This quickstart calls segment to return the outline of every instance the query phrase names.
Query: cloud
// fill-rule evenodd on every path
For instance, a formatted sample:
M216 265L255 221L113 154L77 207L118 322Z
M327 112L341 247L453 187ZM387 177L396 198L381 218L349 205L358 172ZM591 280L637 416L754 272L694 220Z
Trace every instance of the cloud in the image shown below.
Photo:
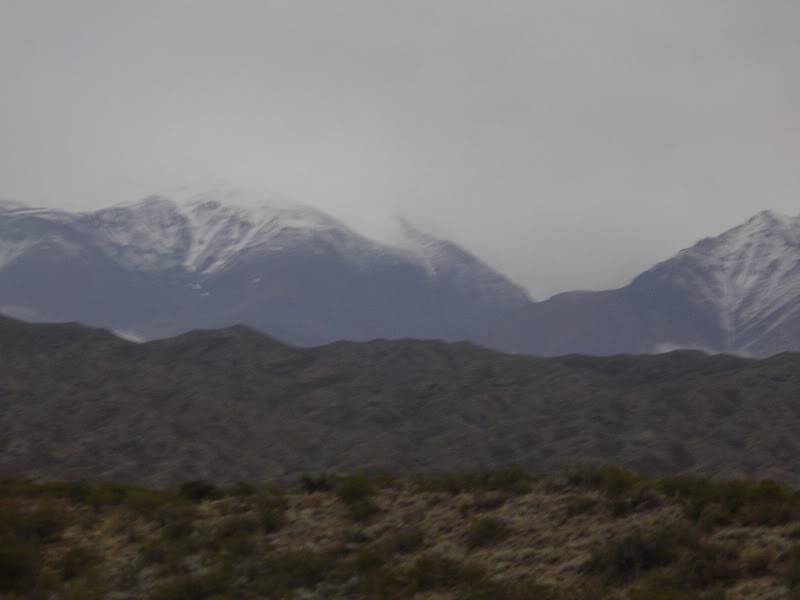
M129 2L41 0L0 4L0 196L38 204L85 208L123 201L185 185L200 188L217 184L255 188L331 211L372 236L387 236L395 211L430 222L530 288L537 297L572 288L600 288L622 285L640 270L704 236L722 230L767 207L796 214L800 187L800 79L800 3L755 3L750 0L611 0L601 3L566 0L412 0L397 2L304 0L156 1Z

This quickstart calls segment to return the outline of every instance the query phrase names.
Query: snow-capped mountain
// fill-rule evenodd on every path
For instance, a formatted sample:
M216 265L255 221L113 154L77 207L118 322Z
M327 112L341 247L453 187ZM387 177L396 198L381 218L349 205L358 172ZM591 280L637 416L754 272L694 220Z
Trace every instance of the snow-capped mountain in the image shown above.
M314 345L340 339L405 338L467 339L503 350L544 355L579 353L602 354L659 352L684 347L759 356L800 348L800 218L765 212L716 237L705 239L638 276L625 288L599 292L570 292L539 302L462 247L401 221L402 239L391 245L368 239L327 214L309 206L259 201L229 193L211 192L176 199L159 196L92 212L70 213L0 201L0 312L28 320L53 321L75 320L107 327L144 340L192 330L246 324L289 342Z
M759 356L790 350L800 350L800 217L789 217L766 211L717 237L705 239L641 274L626 288L601 292L570 292L532 305L500 320L485 342L519 351L541 354L556 354L582 352L599 354L656 352L679 348L691 348Z
M705 239L643 275L639 283L672 287L693 298L699 308L714 316L720 330L719 349L726 351L760 354L791 347L775 342L788 332L800 309L800 218L781 215L765 210L738 226L715 238Z
M72 213L28 207L13 202L0 203L0 312L36 320L75 320L108 327L142 338L163 337L188 330L246 323L294 343L315 344L340 339L363 339L379 337L425 337L451 339L474 339L487 320L506 310L526 305L530 301L526 292L453 243L441 240L406 225L404 243L394 246L372 241L321 211L307 206L251 200L236 194L211 192L175 199L157 196L92 212Z

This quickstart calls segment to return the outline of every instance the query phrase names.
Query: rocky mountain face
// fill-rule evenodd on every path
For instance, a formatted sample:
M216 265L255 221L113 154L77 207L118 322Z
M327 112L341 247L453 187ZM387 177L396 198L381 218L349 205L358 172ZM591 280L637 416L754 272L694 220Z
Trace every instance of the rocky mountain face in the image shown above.
M0 205L0 312L35 321L75 321L108 327L141 339L164 337L198 328L211 328L244 323L296 344L320 344L337 339L410 338L475 339L487 322L505 311L527 305L528 294L460 247L405 225L405 242L396 247L369 240L315 208L293 205L257 204L246 208L237 197L202 193L180 202L158 197L88 213L69 213L32 208L7 202Z
M692 348L757 356L765 356L784 351L800 349L800 218L787 217L767 211L716 237L705 239L638 276L631 284L621 289L597 292L570 292L530 305L503 317L490 328L484 343L519 352L547 355L571 353L607 354L660 352L677 348Z

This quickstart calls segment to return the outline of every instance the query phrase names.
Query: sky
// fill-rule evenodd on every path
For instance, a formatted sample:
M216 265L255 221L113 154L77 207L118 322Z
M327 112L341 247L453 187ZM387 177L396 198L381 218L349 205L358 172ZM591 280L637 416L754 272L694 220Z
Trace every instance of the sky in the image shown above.
M800 214L800 2L793 0L161 0L0 0L0 197L61 208L86 209L131 201L149 194L222 185L321 207L373 238L388 238L395 215L402 214L462 244L541 298L569 289L603 289L625 285L634 275L703 237L721 232L763 209Z

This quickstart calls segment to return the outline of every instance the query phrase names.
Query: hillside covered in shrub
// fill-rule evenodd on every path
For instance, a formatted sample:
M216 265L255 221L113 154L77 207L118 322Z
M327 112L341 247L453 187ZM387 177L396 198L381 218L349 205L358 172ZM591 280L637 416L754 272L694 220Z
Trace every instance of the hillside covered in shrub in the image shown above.
M547 478L534 478L517 469L412 478L362 475L305 477L295 485L282 487L239 484L223 487L197 481L162 490L93 483L47 483L7 477L0 482L0 597L9 599L91 600L95 599L198 600L305 598L310 599L594 600L608 598L637 600L771 598L800 598L800 495L771 481L716 481L687 477L650 480L612 467L577 469Z
M586 460L622 465L651 475L708 474L730 478L770 478L800 485L800 402L800 354L783 354L763 361L685 351L649 356L535 358L502 354L468 344L427 341L384 341L333 344L316 348L295 348L245 328L200 332L144 344L129 343L107 332L74 325L34 325L0 317L0 472L54 479L89 479L163 486L194 479L222 482L291 479L304 472L348 472L367 469L410 473L459 471L517 464L544 474Z

